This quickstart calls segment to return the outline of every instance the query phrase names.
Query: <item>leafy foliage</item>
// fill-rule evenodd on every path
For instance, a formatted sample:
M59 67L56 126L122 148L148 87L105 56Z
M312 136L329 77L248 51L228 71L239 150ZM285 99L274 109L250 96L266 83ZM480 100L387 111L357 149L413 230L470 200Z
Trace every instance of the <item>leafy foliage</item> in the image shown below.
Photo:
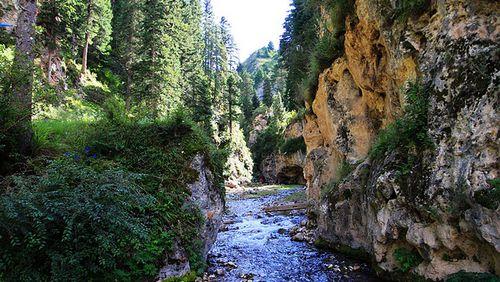
M394 252L394 259L398 262L400 270L404 272L408 272L411 269L419 265L422 261L422 260L421 256L417 253L413 251L411 251L406 248L397 248Z
M430 1L428 0L399 0L401 1L396 1L396 5L395 14L397 18L401 20L405 20L409 18L410 16L419 15L429 7Z
M474 195L474 199L480 204L485 207L490 209L495 210L497 209L500 203L500 181L499 177L494 179L488 181L489 185L490 183L491 188L475 192Z
M262 162L266 157L270 156L277 151L280 146L283 139L283 130L276 124L272 124L258 134L255 144L251 148L252 150L255 167L254 171L259 171L259 167Z
M139 267L133 264L133 256L141 255L144 246L151 244L153 226L149 226L148 211L155 203L155 199L143 192L138 184L139 176L116 169L107 168L101 171L96 170L90 165L75 162L71 159L63 159L50 164L45 174L38 176L30 176L14 175L5 181L4 193L1 198L0 221L3 225L0 229L0 243L3 250L0 271L9 280L83 280L95 277L113 277L119 271L131 271L130 267Z
M203 221L197 209L186 201L189 195L186 185L197 179L197 173L190 168L191 159L198 154L204 155L214 176L214 183L223 194L223 172L227 154L215 148L210 139L182 112L175 112L167 120L139 124L134 122L122 123L99 122L93 125L74 124L72 134L80 133L76 139L62 129L70 127L67 123L49 122L36 126L37 136L46 136L50 141L40 144L41 149L48 144L50 149L58 142L57 150L72 149L50 163L46 169L44 165L37 168L35 175L12 175L3 182L2 206L0 210L0 244L4 251L0 272L8 280L19 275L26 280L61 280L114 279L128 281L155 277L174 240L186 249L193 269L198 270L204 266L200 253L202 249L198 231ZM88 144L82 150L81 144Z
M406 153L411 150L420 150L432 147L432 142L429 137L427 131L428 97L422 86L416 83L412 83L406 93L406 103L405 112L403 116L390 125L379 134L369 153L372 158L379 158L388 152L397 150Z
M284 141L280 148L280 152L286 155L293 154L297 152L301 152L305 153L306 149L306 145L303 137L301 136L296 138L291 138Z

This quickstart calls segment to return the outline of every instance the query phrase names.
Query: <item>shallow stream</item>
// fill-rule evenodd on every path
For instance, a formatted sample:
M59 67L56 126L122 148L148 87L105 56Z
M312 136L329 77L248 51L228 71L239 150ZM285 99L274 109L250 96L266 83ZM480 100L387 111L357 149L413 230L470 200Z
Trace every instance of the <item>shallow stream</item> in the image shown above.
M212 275L210 280L223 281L378 281L366 264L348 259L340 255L319 249L308 243L292 241L288 231L306 218L304 212L293 211L289 213L265 213L262 208L268 206L275 206L283 201L287 196L301 191L304 187L297 187L292 189L279 190L274 194L249 198L241 195L229 195L227 202L227 211L224 219L225 227L219 234L216 242L209 256L209 271Z

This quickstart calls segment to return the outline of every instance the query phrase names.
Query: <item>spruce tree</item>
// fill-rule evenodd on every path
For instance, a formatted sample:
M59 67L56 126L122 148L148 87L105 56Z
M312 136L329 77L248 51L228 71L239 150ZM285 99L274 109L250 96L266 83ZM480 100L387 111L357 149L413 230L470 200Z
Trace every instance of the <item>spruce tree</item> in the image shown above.
M135 86L135 81L136 77L134 72L138 65L140 57L139 49L140 43L140 34L142 15L141 7L143 0L116 0L113 4L113 17L112 26L113 30L112 50L112 57L114 64L114 69L120 76L123 83L123 95L126 102L126 108L129 110L134 100Z
M271 107L271 106L273 99L272 87L272 83L270 78L266 78L264 79L263 88L263 101L266 106Z

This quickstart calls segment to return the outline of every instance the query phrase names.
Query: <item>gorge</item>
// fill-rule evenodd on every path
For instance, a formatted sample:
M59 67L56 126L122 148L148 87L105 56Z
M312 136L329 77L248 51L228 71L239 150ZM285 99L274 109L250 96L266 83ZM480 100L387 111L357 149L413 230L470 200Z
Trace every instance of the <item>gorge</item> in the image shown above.
M500 2L492 0L291 0L279 47L270 42L241 61L228 17L217 18L211 0L5 0L0 7L0 47L0 282L15 281L400 281L500 281L500 208L499 151Z

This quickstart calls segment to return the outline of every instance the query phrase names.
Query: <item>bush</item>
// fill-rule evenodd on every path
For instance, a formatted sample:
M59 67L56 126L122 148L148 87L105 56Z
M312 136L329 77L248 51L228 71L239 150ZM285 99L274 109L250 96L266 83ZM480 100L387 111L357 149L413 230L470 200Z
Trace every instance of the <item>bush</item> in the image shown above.
M354 2L349 0L329 0L324 3L318 3L315 5L322 5L328 9L331 18L331 22L325 24L333 26L331 32L328 27L323 27L324 34L318 38L310 55L309 60L309 69L306 77L303 83L304 95L305 100L311 105L318 88L318 79L320 74L326 69L330 67L337 58L341 57L344 50L344 45L345 23L346 17L354 12Z
M474 193L474 197L476 201L477 202L483 206L490 209L495 210L498 208L500 201L500 181L499 177L494 179L490 180L489 179L488 184L492 187L489 189L478 191Z
M380 132L370 151L370 157L377 159L383 157L387 152L398 151L405 153L413 149L419 151L432 147L432 142L427 132L428 100L428 95L424 92L423 87L416 83L412 83L406 94L406 101L405 114L385 129Z
M204 221L198 209L186 201L190 194L187 185L197 180L198 173L189 167L193 157L199 154L203 154L214 177L214 184L223 195L223 173L227 152L216 149L208 136L180 111L162 121L137 123L131 122L116 123L103 121L92 124L70 126L80 137L76 139L64 134L65 122L46 122L37 126L38 136L44 132L50 141L42 142L41 151L46 150L45 144L59 143L69 150L60 158L55 158L49 166L39 166L35 175L20 175L9 177L5 182L0 211L0 245L2 249L0 269L0 277L10 281L16 278L23 280L108 280L133 281L153 279L158 273L174 241L186 250L192 269L197 272L205 267L202 255L203 245L198 233Z
M407 272L411 269L419 265L422 261L422 259L420 255L414 251L411 251L405 248L397 248L394 252L394 257L397 262L398 262L400 270L404 272Z
M333 194L337 189L338 185L344 181L354 170L357 166L355 164L351 164L345 160L343 160L337 169L336 178L331 180L331 181L322 187L321 192L322 197L325 196L331 197ZM351 197L351 191L349 190L345 190L343 196L347 199ZM337 201L333 201L331 202L335 202Z
M395 14L396 18L403 21L407 20L410 16L420 15L428 8L430 4L430 0L399 0L396 4Z
M254 161L255 171L259 171L259 167L266 157L270 156L278 151L283 141L283 130L278 126L274 123L270 123L272 124L258 134L255 144L251 147L253 155Z
M45 281L90 280L97 278L115 279L119 272L128 272L144 263L134 258L143 255L144 247L152 244L153 233L160 222L150 221L151 209L155 204L155 198L142 191L138 183L140 176L117 169L106 168L100 172L91 166L68 158L51 163L46 172L36 176L15 175L5 179L3 188L5 193L0 197L0 246L2 250L2 257L0 261L0 271L8 281ZM164 236L171 236L171 231L167 231ZM165 220L158 217L165 225Z
M287 139L284 142L280 147L280 152L283 154L288 155L293 154L300 151L301 152L305 153L307 149L306 146L304 139L301 135L300 137Z

